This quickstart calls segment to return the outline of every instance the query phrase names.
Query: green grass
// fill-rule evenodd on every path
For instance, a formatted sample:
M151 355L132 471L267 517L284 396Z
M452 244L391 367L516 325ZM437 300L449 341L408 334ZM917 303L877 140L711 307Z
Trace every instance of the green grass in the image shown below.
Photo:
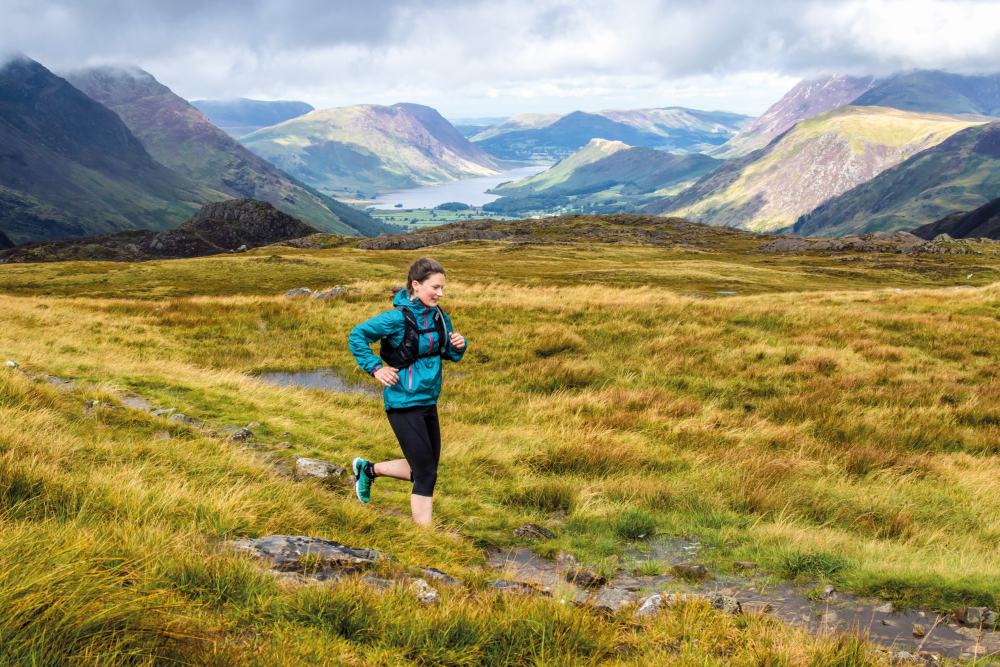
M529 521L549 526L557 536L540 547L549 553L568 549L584 564L606 570L645 535L690 537L708 545L708 565L724 571L733 560L753 560L774 577L815 581L908 603L947 608L964 604L997 605L1000 483L997 354L1000 349L1000 261L991 256L924 257L862 256L849 263L830 257L756 255L745 240L722 238L712 251L615 245L453 245L420 252L268 249L237 256L136 264L55 264L0 267L0 358L16 359L26 370L78 379L83 384L69 392L0 367L0 640L8 663L150 664L172 660L197 664L654 664L881 664L881 657L859 641L809 636L766 617L726 617L701 604L683 605L637 627L626 613L608 619L545 599L505 598L485 588L482 547L519 544L511 530ZM400 283L409 261L430 253L450 271L444 306L471 343L466 359L446 371L441 411L445 442L432 532L409 527L407 485L380 480L370 507L354 502L350 488L294 481L286 474L294 456L314 456L345 464L359 452L378 460L399 454L377 398L272 387L249 377L260 370L332 368L361 383L345 344L350 326L389 307L389 286ZM275 533L312 535L393 553L389 572L430 565L470 581L472 587L442 591L442 605L423 609L404 588L379 594L351 582L322 588L289 588L217 546L221 539ZM190 427L132 410L83 409L87 398L110 403L125 389L218 427L258 422L254 447L234 446ZM354 291L333 301L285 300L284 289L347 284Z

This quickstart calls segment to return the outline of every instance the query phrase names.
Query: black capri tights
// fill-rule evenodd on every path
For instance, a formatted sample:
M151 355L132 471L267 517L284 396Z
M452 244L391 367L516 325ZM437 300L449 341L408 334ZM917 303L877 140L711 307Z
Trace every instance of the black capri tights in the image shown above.
M431 497L435 487L441 447L440 430L436 405L386 410L387 415L404 455L411 469L411 478L413 482L412 493L416 495Z

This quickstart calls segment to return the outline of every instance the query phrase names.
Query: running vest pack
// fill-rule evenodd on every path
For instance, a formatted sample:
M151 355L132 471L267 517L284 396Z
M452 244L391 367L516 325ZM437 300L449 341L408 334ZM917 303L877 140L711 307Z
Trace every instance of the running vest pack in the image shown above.
M434 309L433 328L421 328L418 324L416 318L410 309L404 306L395 307L404 314L405 326L403 339L399 347L395 348L390 345L387 338L381 339L379 355L384 363L398 369L406 368L415 362L418 358L440 356L444 356L448 347L447 333L443 314L439 307ZM431 350L425 353L419 353L419 337L431 333L437 333L437 351Z

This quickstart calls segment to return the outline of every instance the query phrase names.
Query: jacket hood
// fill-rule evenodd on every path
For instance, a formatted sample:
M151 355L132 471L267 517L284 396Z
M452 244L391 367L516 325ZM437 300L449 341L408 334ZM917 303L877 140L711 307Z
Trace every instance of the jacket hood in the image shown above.
M393 306L407 306L413 311L414 315L421 315L432 310L426 306L417 298L410 298L408 290L402 289L395 294L392 300Z

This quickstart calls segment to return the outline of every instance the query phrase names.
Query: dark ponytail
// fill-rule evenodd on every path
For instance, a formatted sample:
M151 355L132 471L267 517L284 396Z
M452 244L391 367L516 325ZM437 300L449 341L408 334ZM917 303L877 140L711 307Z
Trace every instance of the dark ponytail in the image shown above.
M417 260L410 266L408 273L406 285L406 291L410 291L414 280L422 284L428 277L436 273L445 274L445 271L441 264L430 258L423 257Z

